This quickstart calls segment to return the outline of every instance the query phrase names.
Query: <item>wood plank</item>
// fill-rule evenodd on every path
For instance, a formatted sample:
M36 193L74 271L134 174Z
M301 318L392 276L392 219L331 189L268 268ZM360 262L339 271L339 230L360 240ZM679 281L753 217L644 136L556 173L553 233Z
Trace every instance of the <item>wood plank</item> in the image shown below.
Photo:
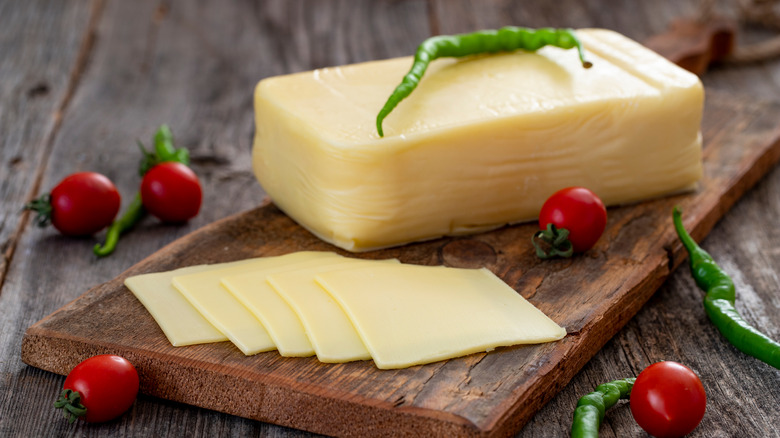
M14 232L16 249L0 298L0 402L0 436L44 436L79 433L181 436L193 433L208 435L297 435L296 431L143 396L123 421L103 425L69 424L50 405L63 384L63 377L24 365L19 356L24 329L97 284L107 281L171 241L216 220L259 205L265 195L250 170L249 154L254 129L251 92L257 81L266 76L341 62L353 62L411 47L428 32L425 0L356 3L348 1L317 2L280 0L229 3L143 0L135 1L54 2L50 1L0 2L0 15L14 39L2 38L2 44L23 41L24 53L17 55L17 46L3 51L1 92L15 93L0 104L4 141L20 143L11 147L3 142L0 157L10 167L2 179L2 211L2 251L6 248L5 230ZM157 126L165 121L172 126L177 143L189 148L206 194L200 216L182 226L163 225L149 217L140 223L109 258L97 259L90 250L104 235L76 239L60 236L53 230L38 230L28 225L21 233L18 208L33 193L48 190L67 174L83 169L103 172L117 184L126 205L138 187L136 137L147 143ZM94 43L84 57L83 73L66 108L56 111L71 70L57 56L73 56L71 46L79 35L94 35ZM56 72L65 79L50 83L49 95L26 100L25 83ZM45 165L38 157L38 143L43 136L51 154ZM89 24L92 3L104 5L93 28ZM12 56L21 56L18 65L29 69L17 77L11 70ZM25 124L16 114L42 119L43 126ZM60 129L50 135L53 116L61 119ZM408 15L416 18L404 21L409 28L399 27L393 23ZM5 152L23 152L22 162L6 156ZM364 38L374 31L383 32L383 39Z
M148 82L132 74L125 95L146 95L136 101L107 100L98 110L110 114L93 127L96 132L81 129L66 111L63 124L75 123L56 148L65 148L45 171L53 173L43 189L70 169L122 164L111 155L120 144L105 141L107 135L129 122L137 126L114 138L134 152L132 139L149 137L158 119L132 122L152 100L167 113L185 110L186 130L174 125L178 138L202 147L197 168L210 176L205 186L218 188L229 195L209 201L208 218L184 228L158 226L152 221L144 222L110 259L94 260L89 252L94 239L70 240L27 227L0 296L1 395L0 436L39 436L61 434L98 434L102 436L215 436L298 436L304 433L142 395L129 413L113 423L68 425L50 406L52 396L62 384L62 377L23 365L18 358L23 329L92 286L111 278L169 241L225 214L250 208L262 195L242 162L251 136L251 121L231 106L250 106L233 96L248 92L222 83L200 83L208 89L184 87L164 90L165 80ZM102 69L103 74L125 76L149 53L155 53L157 78L182 69L197 69L207 54L198 55L203 46L187 43L187 39L210 40L214 34L241 30L248 38L218 38L213 48L227 68L244 72L261 67L287 73L272 65L281 61L305 70L315 56L323 63L328 56L359 60L408 54L427 34L474 29L455 24L469 19L489 29L503 24L601 26L616 29L640 41L664 29L670 19L696 9L697 1L623 2L593 2L526 0L522 5L501 0L475 3L466 8L453 1L436 3L454 12L428 26L425 1L391 1L375 2L308 2L304 11L299 2L246 2L230 2L222 7L239 10L244 20L225 20L238 14L227 11L194 32L196 25L179 26L155 42L147 41L153 23L163 27L180 19L182 2L162 2L173 11L156 21L158 2L134 1L134 7L114 7L111 1L97 31L98 48L89 58L88 69L100 63L115 63L114 69ZM637 374L646 364L663 359L677 359L693 367L704 378L711 401L703 424L690 436L776 436L780 395L776 371L763 368L723 342L700 311L700 294L679 269L632 321L523 429L520 436L562 436L567 433L576 399L602 381ZM705 242L716 257L728 256L732 269L757 293L754 300L737 303L754 322L774 334L780 325L776 291L780 286L772 274L778 264L776 219L780 173L776 170L727 215ZM30 50L48 58L73 42L67 35L85 31L83 23L68 27L70 13L58 14L61 23L45 17L56 1L3 2L1 17L17 19L20 10L30 8L47 25L26 27L22 34ZM703 77L706 88L747 92L759 99L780 95L780 61L740 66L718 66ZM602 436L642 435L625 405L611 410L601 431ZM21 163L3 158L12 178L2 178L3 188L29 177L31 159ZM10 201L2 209L4 231L15 229L19 203ZM9 124L4 140L42 134L33 127ZM117 94L117 84L96 74L84 85ZM43 34L42 28L59 30L64 37L47 39L46 48L37 47L30 36ZM2 99L0 119L14 111L15 99ZM131 168L119 188L123 193L134 190ZM187 108L206 94L231 96ZM112 55L111 45L138 45L137 50L120 51L124 56ZM190 17L210 5L186 3ZM257 36L245 26L269 27L269 32ZM72 105L89 107L92 101L76 98ZM25 153L38 146L36 141L25 141ZM5 51L0 70L6 72L9 51ZM156 50L157 45L173 45L177 50ZM178 96L154 99L154 93ZM121 31L123 39L109 36ZM10 149L3 145L0 154Z
M662 360L676 360L689 366L701 376L708 393L708 408L703 422L690 436L780 436L776 426L780 416L776 407L780 401L779 372L752 360L725 342L703 313L700 293L685 268L677 270L649 302L583 369L578 375L531 420L518 436L523 437L565 436L569 432L576 400L605 381L636 375L649 364ZM743 279L746 296L744 301L738 289L737 306L753 323L776 339L780 339L780 306L776 292L780 287L776 271L780 263L776 246L780 239L775 223L780 185L780 171L776 169L729 212L705 242L709 251L719 260L726 262L730 274ZM638 41L664 31L674 18L697 16L701 2L691 1L632 2L628 1L594 2L561 1L545 9L543 1L527 0L521 4L499 1L480 4L448 0L435 2L434 14L441 23L441 33L463 32L479 28L494 28L505 25L554 26L598 26L616 30ZM721 64L712 67L702 78L707 92L728 90L760 99L777 99L780 95L780 57L766 62L741 65ZM626 403L621 403L606 416L599 435L606 437L641 436L645 434L633 419ZM742 23L738 38L741 43L759 42L776 34L763 28L756 28ZM736 18L737 8L729 2L717 2L715 12Z
M50 2L41 6L26 1L22 7L13 8L0 6L0 27L8 37L0 38L0 51L3 55L0 71L3 82L0 92L0 100L3 104L0 110L0 169L0 228L0 287L3 282L20 234L27 222L28 215L20 213L20 209L36 192L51 149L51 142L59 126L59 113L67 106L82 69L89 39L84 30L89 28L90 16L94 13L88 2ZM29 29L43 30L33 32Z
M591 252L574 260L537 261L529 242L534 224L509 227L468 238L449 238L364 254L368 258L396 257L406 263L486 266L567 329L568 336L558 343L512 348L403 370L379 371L369 362L332 365L318 363L315 358L289 359L272 352L246 358L228 343L172 348L149 315L121 283L125 276L195 264L220 262L255 256L280 254L298 250L334 250L329 245L314 238L270 204L217 222L179 239L103 285L98 286L27 330L22 345L22 359L30 365L63 374L85 357L108 351L122 354L135 363L141 373L143 393L250 418L332 435L412 433L433 433L464 436L503 435L518 431L646 302L683 257L669 222L671 206L679 203L685 211L686 224L694 236L700 240L726 211L780 159L780 130L773 124L780 112L777 104L747 102L727 96L709 95L705 115L705 177L698 192L612 209L605 235ZM199 390L204 384L214 392Z
M708 409L703 421L690 437L731 436L780 436L776 426L780 418L776 407L780 401L780 388L777 371L754 361L728 345L702 312L700 291L691 281L687 268L678 269L650 301L583 369L577 376L532 419L517 436L524 437L566 436L571 426L571 416L578 398L605 381L636 375L646 366L659 360L676 360L689 366L701 376L708 393ZM617 30L639 42L663 31L674 18L696 16L701 2L691 1L619 2L589 2L563 1L548 10L538 1L477 3L446 0L436 2L435 14L441 22L441 33L462 32L480 28L494 28L504 25L554 26L597 26ZM780 172L776 169L729 212L704 243L717 260L729 262L729 273L742 278L749 294L744 302L738 290L738 307L746 314L755 313L761 318L749 320L776 339L780 339L780 307L776 292L780 287L775 271L780 264L776 247L780 238L772 218L777 217L777 194L780 189ZM780 59L743 65L714 65L702 78L708 92L722 90L748 94L758 99L777 99L780 95ZM606 417L598 435L606 437L642 436L646 433L636 424L626 403L620 403ZM756 29L743 24L740 29L739 40L744 43L761 41L773 35L765 29ZM728 2L717 2L716 13L736 16L736 7Z
M68 109L86 63L89 51L91 23L100 11L96 2L56 0L47 1L0 2L0 59L0 179L0 310L0 404L7 409L0 409L0 436L41 436L24 432L40 426L41 418L30 415L30 410L21 409L17 417L12 409L25 405L24 399L49 399L49 395L41 396L46 391L29 378L31 374L45 374L25 366L19 359L19 350L24 328L68 300L53 304L50 309L36 313L24 301L42 301L40 292L15 289L19 283L17 265L14 261L24 257L26 248L22 242L25 231L39 232L30 222L29 215L21 212L22 206L38 194L56 136L60 132L62 112Z

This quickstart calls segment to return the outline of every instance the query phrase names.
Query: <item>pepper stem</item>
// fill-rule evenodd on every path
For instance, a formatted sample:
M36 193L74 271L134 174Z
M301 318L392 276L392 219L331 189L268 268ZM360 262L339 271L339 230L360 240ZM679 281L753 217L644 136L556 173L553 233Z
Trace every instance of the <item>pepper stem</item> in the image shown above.
M64 389L57 401L54 402L54 407L58 409L63 409L63 413L71 425L77 418L85 416L87 412L87 409L81 402L79 393L70 389Z
M673 223L676 231L681 242L686 249L690 253L695 252L698 248L697 244L686 230L683 223L682 218L682 214L681 210L679 206L674 206L672 214L673 214Z
M563 228L559 229L552 223L548 223L546 230L541 230L535 233L532 237L532 243L536 250L537 256L542 259L548 259L556 257L560 257L567 258L573 256L573 245L568 239L569 231Z

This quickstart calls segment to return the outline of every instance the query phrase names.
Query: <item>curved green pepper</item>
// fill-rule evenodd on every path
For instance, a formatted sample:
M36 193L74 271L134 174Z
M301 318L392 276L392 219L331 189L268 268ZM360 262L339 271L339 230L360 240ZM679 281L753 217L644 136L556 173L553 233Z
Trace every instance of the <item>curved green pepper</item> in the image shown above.
M698 246L685 229L682 222L680 209L676 206L673 211L673 219L675 228L678 235L689 255L691 273L699 288L705 291L704 305L705 311L712 322L726 339L739 350L764 362L780 370L780 344L756 329L746 322L735 308L735 287L730 277L718 266L707 252Z
M606 410L616 404L619 399L628 399L632 388L636 378L625 378L602 384L597 387L595 391L588 394L580 398L575 409L574 414L571 432L571 438L598 438L598 430L605 415Z
M378 114L376 121L377 131L380 137L384 136L382 124L383 120L400 102L411 94L422 78L430 62L438 58L449 57L461 57L478 54L503 52L521 49L529 51L536 51L545 46L549 45L565 49L577 48L583 68L589 68L593 65L585 59L584 48L572 29L559 29L549 28L535 29L508 26L497 30L484 30L465 34L436 36L427 39L417 47L412 67L390 96Z

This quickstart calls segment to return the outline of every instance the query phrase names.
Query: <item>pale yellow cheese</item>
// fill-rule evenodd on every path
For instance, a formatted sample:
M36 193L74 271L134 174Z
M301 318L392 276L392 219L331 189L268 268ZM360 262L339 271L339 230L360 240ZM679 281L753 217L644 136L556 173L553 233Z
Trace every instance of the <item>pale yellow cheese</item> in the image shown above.
M177 275L183 275L217 269L226 265L202 265L183 268L171 271L145 274L126 278L124 283L151 314L173 346L183 346L196 344L226 341L228 338L205 319L171 284L172 278Z
M374 117L412 63L409 57L325 69L264 79L255 90L256 130L253 153L254 173L277 206L320 238L351 251L362 251L441 236L471 233L536 218L545 198L563 187L576 185L590 188L608 205L632 202L694 188L702 174L700 125L704 93L699 79L638 44L609 30L578 30L593 68L583 69L575 51L546 47L535 53L520 52L433 61L417 89L385 119L385 139L377 136Z
M563 338L567 332L485 268L475 270L411 265L375 265L316 274L315 279L341 305L360 335L378 369L401 368L460 356L510 345L547 342Z
M276 347L268 332L257 318L222 286L220 282L222 277L299 262L325 257L341 257L334 253L318 252L299 252L281 256L252 259L247 263L220 269L172 277L172 284L207 320L230 339L244 354L249 355L272 350Z
M297 270L290 272L267 275L267 281L275 290L292 308L298 316L308 338L319 360L328 363L336 363L370 359L371 356L351 322L337 302L314 280L314 276L321 273L344 269L348 269L380 262L367 260L345 259L337 263ZM372 285L362 285L367 293L371 293ZM397 263L397 260L388 260L383 262Z
M278 351L282 356L295 357L302 357L314 355L315 351L303 325L297 314L266 280L270 274L288 272L313 280L308 271L313 268L317 268L343 262L343 257L321 257L315 259L302 262L271 266L236 275L223 276L221 280L222 285L258 319L268 332Z

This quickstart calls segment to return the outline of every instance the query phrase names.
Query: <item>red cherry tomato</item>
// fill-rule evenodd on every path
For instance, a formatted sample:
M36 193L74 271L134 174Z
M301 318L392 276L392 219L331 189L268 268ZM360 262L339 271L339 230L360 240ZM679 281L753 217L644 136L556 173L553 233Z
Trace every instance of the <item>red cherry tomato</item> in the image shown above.
M81 404L86 408L86 413L83 419L88 422L104 422L114 419L129 409L136 398L139 387L139 378L136 370L132 364L123 357L108 354L91 357L78 364L68 375L64 384L64 389L78 392Z
M686 435L695 429L704 416L706 405L706 394L703 386L698 376L686 366L673 361L665 361L652 364L640 373L633 386L630 396L630 406L633 416L639 425L649 434L661 438L680 437Z
M568 239L572 244L575 253L587 251L596 243L604 231L607 220L606 208L600 198L591 191L582 187L569 187L558 191L549 197L543 205L539 217L539 230L545 230L550 222L559 229L565 229L569 231Z
M141 196L144 207L153 215L164 222L173 223L184 222L198 214L202 200L202 190L197 176L189 167L177 162L165 162L155 166L147 172L143 178L141 186Z
M63 234L75 236L90 235L110 225L119 211L121 198L114 184L106 176L93 172L80 172L71 175L62 180L51 192L50 197L51 212L50 217L52 225Z

